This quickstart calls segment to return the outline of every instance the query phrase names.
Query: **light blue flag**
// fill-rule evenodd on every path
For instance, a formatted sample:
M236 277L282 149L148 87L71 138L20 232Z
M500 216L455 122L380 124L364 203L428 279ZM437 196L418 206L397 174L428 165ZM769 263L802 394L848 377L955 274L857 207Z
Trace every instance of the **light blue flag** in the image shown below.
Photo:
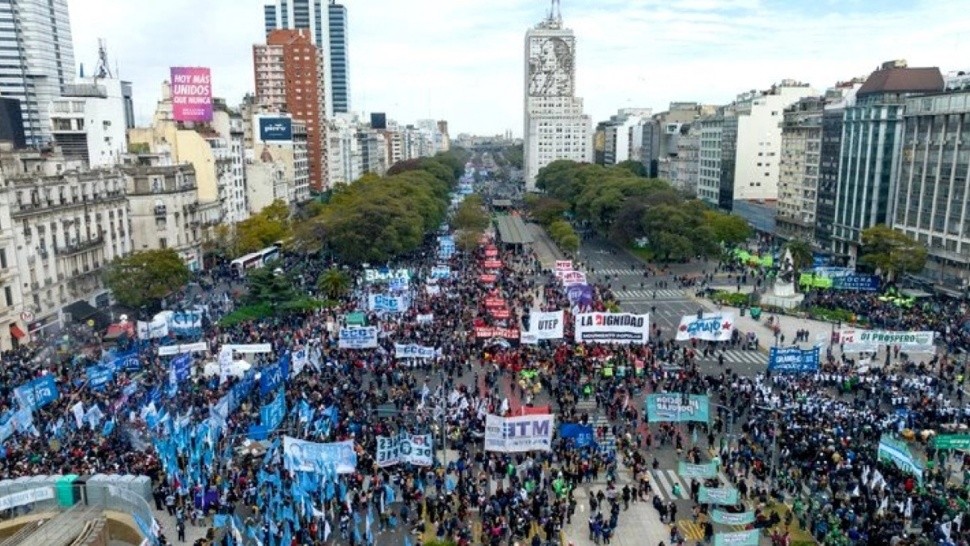
M457 485L456 481L454 477L450 475L446 477L445 483L446 491L449 493L453 492Z
M413 546L409 536L407 535L405 535L404 542L404 546Z
M103 436L109 436L115 427L115 422L113 417L112 419L106 422L103 428L102 433Z
M216 514L213 519L213 526L216 528L220 528L226 526L230 518L226 515L220 514Z
M393 488L390 484L385 484L384 487L385 503L386 507L395 502L396 497L395 492Z

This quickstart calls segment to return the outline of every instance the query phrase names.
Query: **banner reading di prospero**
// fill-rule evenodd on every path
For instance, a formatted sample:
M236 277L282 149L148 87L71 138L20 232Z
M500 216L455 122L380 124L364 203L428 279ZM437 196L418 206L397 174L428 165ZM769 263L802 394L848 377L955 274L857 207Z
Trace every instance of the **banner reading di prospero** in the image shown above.
M399 435L389 437L377 436L377 446L375 456L375 463L382 468L400 463L407 463L419 466L431 466L433 457L432 439L430 434L423 434L413 435L406 432Z
M840 338L845 352L862 352L875 351L887 345L893 346L898 345L902 352L915 353L930 353L935 352L934 344L936 332L932 331L899 331L843 329L840 333Z
M793 374L804 373L814 373L819 370L820 360L820 351L819 347L803 350L798 347L771 347L769 356L768 371L776 373L789 373Z
M358 349L377 348L378 332L376 327L369 326L367 327L355 327L341 328L339 331L338 348L343 349Z
M694 339L709 341L729 341L734 327L734 316L731 312L713 315L705 314L699 319L694 315L687 315L682 317L676 335L676 340L683 341Z
M646 344L649 339L649 315L643 314L591 312L576 314L574 339L576 343L624 343Z
M332 465L338 474L354 473L357 463L357 456L353 441L349 441L326 443L320 443L301 440L284 435L283 440L284 461L287 469L293 471L317 472Z
M689 421L708 422L710 418L709 409L709 398L705 395L687 395L685 400L685 395L680 393L648 394L645 404L649 422L685 422Z
M505 452L550 451L554 419L554 415L528 415L505 418L489 414L486 418L485 436L484 441L485 451Z

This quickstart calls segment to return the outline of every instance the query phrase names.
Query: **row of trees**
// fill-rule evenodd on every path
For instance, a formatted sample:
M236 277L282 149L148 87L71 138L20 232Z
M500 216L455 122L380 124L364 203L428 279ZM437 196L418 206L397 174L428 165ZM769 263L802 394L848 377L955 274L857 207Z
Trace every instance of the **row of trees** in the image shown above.
M866 229L861 232L862 247L859 263L870 268L888 280L896 280L902 274L921 272L925 266L928 254L925 246L907 235L886 225L880 224ZM791 240L786 245L786 249L791 252L793 265L796 271L808 269L813 265L813 252L810 244L801 240Z
M714 256L720 252L720 243L735 244L747 240L753 232L743 219L713 210L698 200L688 198L664 181L644 177L643 166L633 161L609 167L562 160L551 163L540 171L537 177L537 187L545 191L545 196L530 199L529 205L532 215L543 224L551 225L568 215L622 246L645 245L661 260L680 261L697 255Z
M406 161L394 165L385 177L366 175L352 184L335 188L329 202L318 209L315 215L297 225L294 231L294 248L307 252L323 251L332 253L336 259L344 263L383 262L416 249L424 240L445 218L449 202L449 193L463 170L468 154L460 149L428 158Z

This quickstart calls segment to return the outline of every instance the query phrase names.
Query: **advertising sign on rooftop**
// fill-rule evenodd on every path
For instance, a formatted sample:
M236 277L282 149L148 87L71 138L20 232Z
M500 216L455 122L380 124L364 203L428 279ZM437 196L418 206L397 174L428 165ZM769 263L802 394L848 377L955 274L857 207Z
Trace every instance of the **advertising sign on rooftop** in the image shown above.
M259 117L259 130L260 140L264 142L291 142L293 137L292 122L291 118L285 117Z
M210 69L205 67L171 67L171 97L173 108L173 117L175 121L186 122L209 122L213 119L212 100L211 77Z

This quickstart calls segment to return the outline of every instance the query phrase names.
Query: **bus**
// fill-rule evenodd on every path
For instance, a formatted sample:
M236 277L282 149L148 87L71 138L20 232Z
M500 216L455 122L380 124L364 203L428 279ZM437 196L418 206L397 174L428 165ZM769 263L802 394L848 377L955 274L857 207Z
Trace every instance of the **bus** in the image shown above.
M232 261L230 265L231 269L237 277L243 277L247 271L261 268L279 258L280 254L281 243L277 243L272 246L263 249L243 256Z

